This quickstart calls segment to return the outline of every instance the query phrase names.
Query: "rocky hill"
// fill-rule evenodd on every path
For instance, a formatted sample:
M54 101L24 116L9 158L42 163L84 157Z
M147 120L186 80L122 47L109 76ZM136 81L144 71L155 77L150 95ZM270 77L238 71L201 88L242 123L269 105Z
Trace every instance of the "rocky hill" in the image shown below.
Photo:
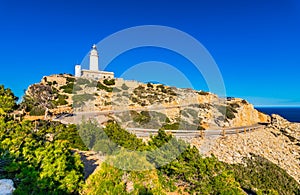
M207 129L219 127L235 127L255 124L261 122L267 122L271 119L266 115L255 110L253 106L246 101L238 98L220 98L215 95L208 92L192 90L193 89L182 89L166 86L160 84L142 83L120 79L106 80L97 81L84 78L79 78L75 79L72 75L65 74L44 76L40 83L29 86L22 104L28 115L34 116L38 115L50 118L54 118L64 113L96 112L111 111L123 111L106 114L104 118L99 119L100 124L112 119L120 123L124 127L164 128L167 129Z
M102 112L101 117L97 118L100 123L104 123L109 120L115 120L124 127L133 127L173 129L209 129L219 127L237 127L256 124L257 123L267 123L269 124L264 130L247 133L222 137L188 140L194 145L205 155L215 155L218 159L227 163L234 164L239 163L243 164L245 159L250 158L252 154L264 157L285 170L299 182L300 164L300 134L299 125L294 123L289 122L277 115L269 116L259 112L249 103L245 100L234 98L222 99L211 93L189 89L182 89L166 86L160 84L142 83L120 79L95 81L82 78L75 79L73 76L65 74L44 77L41 82L30 86L27 91L22 104L28 115L41 115L50 119L60 116L64 113L70 113L70 115L65 115L62 120L74 122L72 118L73 114L84 112Z

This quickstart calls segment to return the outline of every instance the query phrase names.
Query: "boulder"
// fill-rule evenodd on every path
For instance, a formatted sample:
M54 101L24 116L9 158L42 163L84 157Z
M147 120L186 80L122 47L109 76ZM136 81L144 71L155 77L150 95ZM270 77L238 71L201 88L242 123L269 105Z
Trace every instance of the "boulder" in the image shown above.
M13 181L10 179L1 179L0 182L0 195L9 195L13 194L14 189L15 190Z

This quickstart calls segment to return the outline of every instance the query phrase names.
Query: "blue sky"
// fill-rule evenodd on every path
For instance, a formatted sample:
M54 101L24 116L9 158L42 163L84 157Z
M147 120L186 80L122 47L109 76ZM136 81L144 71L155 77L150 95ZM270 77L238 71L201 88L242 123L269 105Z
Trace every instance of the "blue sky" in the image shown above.
M141 25L163 25L176 28L189 34L194 37L206 47L216 62L222 74L226 88L227 95L245 98L256 105L300 105L300 92L299 88L300 78L300 6L297 0L245 0L241 1L225 0L212 0L206 1L198 0L178 1L156 0L149 1L143 0L112 0L108 1L96 0L79 1L75 0L60 1L56 0L34 1L22 1L0 0L0 62L1 66L0 83L12 89L18 97L22 96L23 92L30 84L39 82L42 76L59 73L74 73L74 64L80 63L89 50L91 45L116 32L129 27ZM145 61L161 61L173 64L188 74L193 85L197 89L206 89L206 85L202 78L194 75L192 70L186 67L189 62L168 51L164 51L160 49L146 48L139 50L132 50L122 55L106 69L116 71L116 76L120 76L124 68Z

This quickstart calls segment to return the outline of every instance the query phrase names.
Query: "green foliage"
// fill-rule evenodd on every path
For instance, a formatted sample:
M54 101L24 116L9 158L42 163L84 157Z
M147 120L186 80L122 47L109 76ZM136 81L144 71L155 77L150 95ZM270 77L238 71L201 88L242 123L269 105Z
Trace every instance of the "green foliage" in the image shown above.
M121 87L122 90L128 90L129 88L124 82Z
M96 99L94 94L82 94L78 95L74 95L72 98L73 100L73 104L76 108L77 107L81 106L85 104L85 102L90 101L92 101Z
M147 87L149 88L153 88L153 84L149 83L147 83Z
M248 104L248 102L247 101L243 99L242 102L244 104Z
M253 154L251 158L244 158L245 165L241 164L235 164L230 166L233 170L237 181L241 184L242 188L248 191L252 191L258 194L300 194L300 186L291 176L286 173L286 171L264 158Z
M164 124L162 127L163 130L178 130L179 129L179 125L181 125L177 122L173 123L170 123L172 124L168 123Z
M118 145L130 150L137 150L141 151L145 149L146 148L146 144L140 139L137 138L136 135L130 133L124 129L121 128L118 124L114 123L108 123L106 127L104 129L105 134L115 143L118 144Z
M0 118L0 158L9 155L6 157L12 161L4 168L4 173L2 173L6 178L10 178L14 180L16 187L15 194L65 194L78 193L79 189L83 182L83 167L79 155L72 152L71 149L71 145L67 140L55 139L51 141L47 138L47 134L54 131L52 127L47 125L37 128L42 128L38 131L33 131L35 126L33 122L25 121L21 123L10 121L5 121Z
M97 86L97 81L93 80L90 80L89 83L86 84L87 87L93 87L93 88Z
M124 182L122 181L123 171L107 164L102 162L101 167L101 168L97 173L90 176L86 184L83 188L82 194L93 194L95 195L106 194L112 195L116 194L121 195L127 194L126 191L126 187Z
M206 158L201 157L198 151L195 147L192 148L188 147L184 152L173 161L170 163L158 169L163 173L161 174L167 175L169 179L177 183L182 183L185 187L187 192L192 194L196 193L203 194L243 194L239 184L235 181L234 176L231 172L227 170L225 166L214 157Z
M57 106L65 105L69 103L65 100L69 98L68 97L67 95L58 94L58 95L57 99L52 102Z
M68 83L74 83L76 79L73 77L66 77L67 84Z
M88 79L84 78L79 78L76 80L76 84L79 85L85 85L86 84L87 85L91 83Z
M70 82L65 85L60 87L60 89L63 89L63 92L66 93L72 94L73 93L74 83L75 82Z
M97 88L100 90L104 90L108 92L112 92L113 90L113 88L111 87L107 87L107 86L102 84L101 82L97 82Z
M160 183L157 173L156 169L153 169L153 165L150 164L143 155L135 152L129 152L122 149L119 153L113 156L109 156L106 162L102 163L100 169L94 174L89 177L86 183L83 188L82 194L136 194L164 194L163 189ZM126 189L127 184L132 186L132 191L127 193ZM129 171L121 170L121 168L128 170Z
M160 90L165 89L165 86L162 84L160 84L155 87L158 89L162 89Z
M69 142L70 147L81 150L87 150L88 148L86 147L78 133L77 126L72 124L67 126L62 124L58 122L49 122L41 120L37 122L37 126L38 132L36 132L37 135L41 137L45 137L46 136L44 135L53 136L53 140L59 140L63 141L65 140Z
M26 95L24 96L20 106L22 108L26 110L24 111L30 112L30 115L40 116L44 114L46 109L51 109L55 107L55 98L57 98L57 92L54 88L47 85L37 84L35 84L30 86L26 92Z
M4 86L2 85L0 85L0 115L3 114L11 112L17 107L16 102L18 99L9 88L4 88Z
M120 150L120 147L123 147L129 150L139 150L141 151L146 149L146 144L142 142L142 140L137 138L136 135L130 133L124 129L121 128L118 124L114 123L108 123L104 129L99 127L95 121L83 121L78 127L80 136L81 136L83 141L88 148L95 151L100 151L105 154L111 154Z
M209 92L206 92L201 90L201 91L196 92L200 95L209 95Z
M172 135L167 135L165 131L161 129L159 129L157 134L158 135L149 137L151 138L148 143L148 145L152 148L157 148L161 147L172 139Z
M43 116L45 113L46 109L42 107L36 106L31 109L29 114L31 115L29 116Z
M104 78L103 82L105 85L112 86L110 85L115 85L115 79L109 79L111 80L105 79Z
M236 109L240 107L241 106L237 103L231 103L228 105L234 109Z
M237 114L237 110L231 106L225 106L221 105L216 108L220 111L218 112L221 112L223 114L225 114L227 119L231 119L230 120L236 117L235 114L236 112Z
M130 111L130 113L132 117L134 122L136 122L140 124L145 124L150 122L151 118L150 113L147 111L142 111L139 113L135 111Z

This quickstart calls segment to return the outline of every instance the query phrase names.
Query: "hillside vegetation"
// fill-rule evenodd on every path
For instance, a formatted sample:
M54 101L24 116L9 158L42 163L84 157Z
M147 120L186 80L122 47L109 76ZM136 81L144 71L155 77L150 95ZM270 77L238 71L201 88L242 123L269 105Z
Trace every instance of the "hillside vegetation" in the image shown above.
M49 88L47 83L44 91L37 90L38 96L34 90L26 94L30 100L25 100L19 105L15 104L17 99L11 91L2 86L0 96L0 156L0 179L12 179L16 189L13 194L167 194L172 192L179 194L244 194L248 192L255 194L300 194L300 185L284 170L266 159L256 155L244 159L243 163L231 165L220 161L214 156L206 157L202 156L196 147L192 147L184 141L165 133L163 129L168 129L167 125L147 141L143 141L127 131L111 119L103 129L94 120L84 120L80 125L64 125L58 122L39 120L32 121L24 120L14 120L12 113L18 106L28 108L48 109L52 106L57 107L53 102L59 100L59 95L66 95L66 101L71 101L70 96L55 92L54 88ZM90 151L94 151L104 157L99 167L84 181L84 162L77 151ZM139 124L146 123L151 114L146 112L131 113ZM176 120L157 113L157 118L164 124L175 124ZM196 114L193 109L184 111L187 118ZM51 81L51 85L64 86L66 83L57 84ZM64 82L70 83L75 82L71 77ZM83 88L88 85L87 81L79 81L84 84ZM114 85L111 80L104 85ZM234 109L240 109L235 105L230 105ZM83 95L78 91L75 95ZM63 91L69 87L63 87Z

